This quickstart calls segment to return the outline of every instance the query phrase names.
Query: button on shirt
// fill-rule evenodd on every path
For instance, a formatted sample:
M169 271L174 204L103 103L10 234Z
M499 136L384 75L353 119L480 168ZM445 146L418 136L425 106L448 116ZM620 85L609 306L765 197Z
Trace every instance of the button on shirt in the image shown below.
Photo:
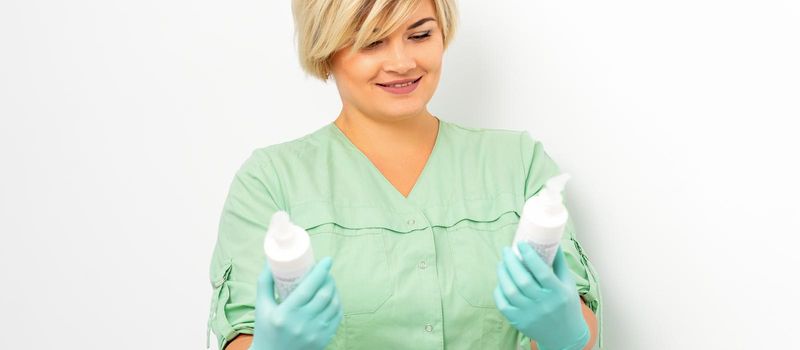
M315 257L333 257L332 271L345 316L327 349L516 349L519 344L528 349L530 341L510 325L494 304L493 290L497 284L496 268L502 248L511 244L525 200L537 193L549 178L560 173L558 166L526 131L468 128L439 119L439 128L433 150L408 197L403 196L333 122L299 139L256 149L236 172L223 208L210 268L212 295L209 325L221 347L240 333L253 334L256 281L264 262L263 241L271 215L278 210L287 210L293 222L308 231ZM597 315L602 336L602 304L597 275L576 238L574 223L569 219L561 244L580 296Z

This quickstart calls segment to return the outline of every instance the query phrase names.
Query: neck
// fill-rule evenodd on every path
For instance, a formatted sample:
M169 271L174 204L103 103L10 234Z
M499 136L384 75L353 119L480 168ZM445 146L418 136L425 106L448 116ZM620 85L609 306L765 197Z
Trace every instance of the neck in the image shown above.
M412 154L429 150L434 146L438 132L439 122L437 118L425 110L415 116L405 118L398 120L381 120L369 117L359 113L352 113L344 109L333 122L347 137L357 147L367 154L386 155L397 155Z

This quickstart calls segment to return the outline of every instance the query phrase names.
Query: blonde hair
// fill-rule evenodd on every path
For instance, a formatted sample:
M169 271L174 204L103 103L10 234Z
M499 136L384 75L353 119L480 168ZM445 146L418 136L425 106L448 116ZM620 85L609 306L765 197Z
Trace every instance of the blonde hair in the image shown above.
M323 81L327 81L331 72L331 56L341 48L352 45L351 50L355 51L387 36L401 26L423 1L430 0L292 0L292 9L295 25L295 35L301 67L306 73ZM432 0L435 6L437 21L442 31L444 48L446 49L454 36L457 20L457 12L455 0Z

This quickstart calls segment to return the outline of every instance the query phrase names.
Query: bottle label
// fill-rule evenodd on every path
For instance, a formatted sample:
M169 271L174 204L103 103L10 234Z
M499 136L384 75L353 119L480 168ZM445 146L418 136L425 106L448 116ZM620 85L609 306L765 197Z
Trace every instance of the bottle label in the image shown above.
M535 250L545 263L552 267L555 256L556 255L559 242L549 243L545 244L541 244L530 241L528 241L531 247Z
M282 277L274 276L274 285L277 293L277 297L276 301L279 303L287 298L290 293L299 285L302 276L286 277Z

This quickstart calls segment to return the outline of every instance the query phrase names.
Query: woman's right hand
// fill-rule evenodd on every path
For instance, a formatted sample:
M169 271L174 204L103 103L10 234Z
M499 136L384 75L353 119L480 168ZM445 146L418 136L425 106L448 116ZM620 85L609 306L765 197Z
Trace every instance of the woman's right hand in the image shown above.
M287 298L279 304L274 300L274 282L272 272L266 262L258 280L255 313L254 335L250 350L263 350L282 349L291 350L322 349L328 344L335 334L343 315L337 291L332 277L329 272L333 261L328 256L317 263L303 278L299 284Z

